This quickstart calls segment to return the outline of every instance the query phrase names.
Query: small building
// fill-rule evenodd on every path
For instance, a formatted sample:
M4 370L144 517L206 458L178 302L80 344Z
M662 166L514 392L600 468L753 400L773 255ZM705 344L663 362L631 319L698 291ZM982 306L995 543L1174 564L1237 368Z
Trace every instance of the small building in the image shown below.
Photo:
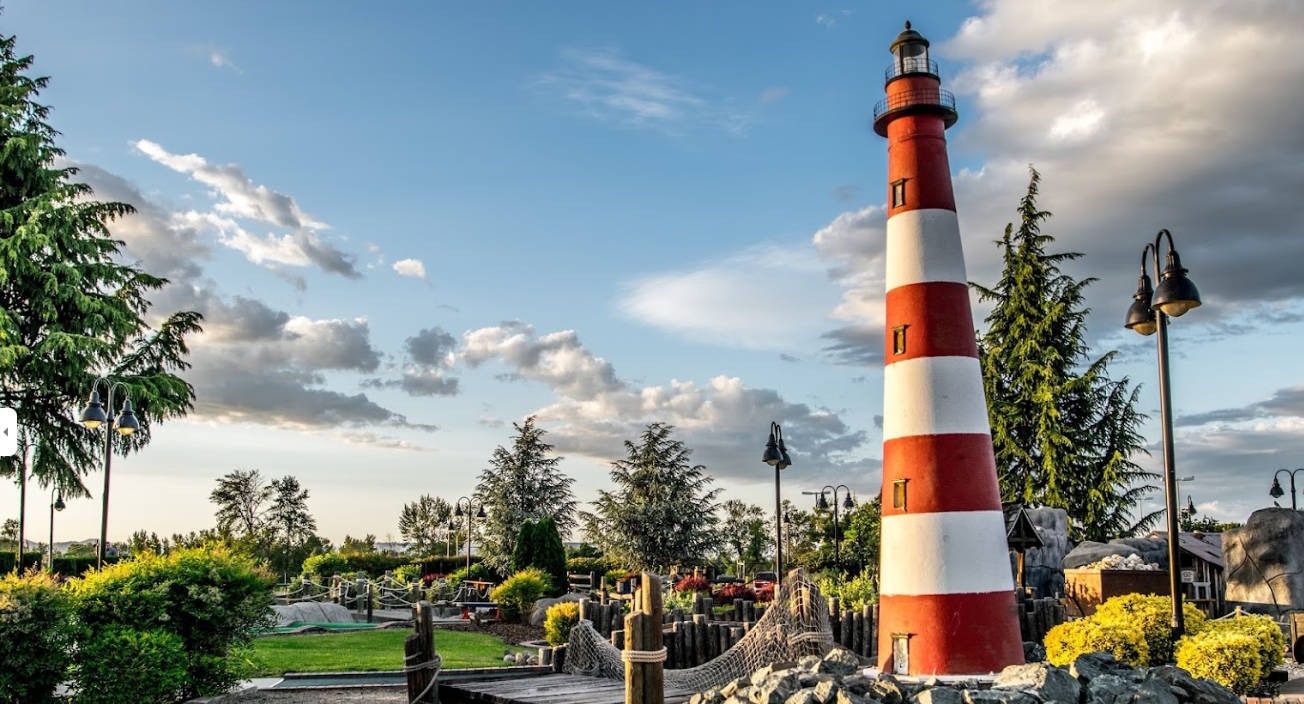
M1181 532L1179 536L1179 568L1185 599L1193 604L1210 616L1215 617L1222 615L1225 609L1224 604L1225 582L1225 563L1222 547L1222 533ZM1167 540L1169 534L1165 531L1153 531L1145 537Z
M1002 508L1005 522L1007 549L1015 555L1015 578L1018 588L1022 590L1027 587L1026 580L1025 552L1043 547L1043 542L1022 503L1003 503Z

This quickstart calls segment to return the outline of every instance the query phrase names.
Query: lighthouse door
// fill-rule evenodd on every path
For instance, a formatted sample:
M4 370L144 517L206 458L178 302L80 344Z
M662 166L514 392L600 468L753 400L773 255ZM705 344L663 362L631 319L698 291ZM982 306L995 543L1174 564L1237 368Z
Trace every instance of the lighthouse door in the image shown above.
M909 635L903 634L899 634L892 637L893 649L893 674L909 674Z

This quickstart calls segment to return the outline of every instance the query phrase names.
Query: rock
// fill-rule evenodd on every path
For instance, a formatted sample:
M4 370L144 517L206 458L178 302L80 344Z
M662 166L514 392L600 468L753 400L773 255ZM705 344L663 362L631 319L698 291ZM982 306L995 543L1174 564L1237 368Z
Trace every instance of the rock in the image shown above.
M535 666L539 665L539 659L537 655L529 655L526 660L526 665Z
M725 685L719 690L722 696L727 698L732 696L741 688L749 686L749 678L741 677Z
M1126 545L1111 543L1107 544L1090 541L1083 541L1066 555L1061 562L1064 569L1076 569L1099 561L1109 555L1118 555L1124 557L1141 554L1135 549Z
M577 602L582 598L587 598L582 595L578 594L569 593L557 598L544 598L536 601L529 615L527 622L533 626L544 626L546 619L546 612L548 608L558 603L573 602Z
M1036 694L1016 689L996 689L986 690L975 688L963 690L963 697L965 704L1040 704L1041 701ZM1071 704L1077 704L1077 700L1072 700Z
M1041 699L1075 703L1079 701L1081 688L1080 682L1066 670L1043 663L1008 666L998 675L993 684L993 689L1031 691L1035 691Z
M821 660L820 656L816 655L809 655L803 657L798 660L798 666L808 671L812 672L816 671Z
M1129 704L1133 693L1132 686L1123 678L1113 674L1099 674L1089 680L1086 684L1085 704Z
M872 696L886 704L902 704L908 696L903 689L900 682L892 675L884 673L879 675L878 679L872 683Z
M910 698L911 704L965 704L964 694L959 690L944 686L935 686L922 689Z
M306 623L354 623L352 612L338 604L327 602L299 602L294 604L284 605L275 605L271 607L276 616L278 626L287 626L295 622Z
M835 647L822 660L819 665L818 672L836 675L847 675L852 674L860 668L859 658L847 648Z
M521 652L517 652L514 657L516 665L523 665L527 664L528 658L528 654Z
M1105 674L1110 674L1118 676L1126 676L1131 674L1132 668L1123 663L1118 662L1111 653L1096 652L1084 654L1078 657L1070 667L1069 672L1082 683L1086 683L1098 676Z
M514 654L510 654L503 655L503 661L511 664L515 664L516 660Z
M1028 550L1025 554L1025 585L1033 588L1038 597L1062 596L1064 592L1063 560L1069 549L1067 512L1063 509L1042 507L1025 508L1024 512L1034 527L1043 544L1042 548Z
M1043 645L1035 642L1023 642L1025 663L1035 663L1045 661L1047 656Z
M689 700L689 704L722 704L725 698L721 694L719 690L715 688L711 688L704 692L693 695Z
M1291 610L1304 609L1304 513L1282 508L1268 508L1253 512L1244 526L1222 533L1222 547L1226 568L1224 572L1226 579L1225 599L1230 607L1240 605L1247 611L1275 615Z
M749 679L751 685L756 686L760 685L768 679L775 669L770 665L765 666L756 670L752 673Z
M800 689L798 678L794 675L781 675L776 673L769 676L765 681L758 685L753 685L749 697L753 704L784 704L786 700Z
M1132 699L1133 704L1181 704L1168 684L1158 678L1148 678L1143 681Z
M813 689L815 704L828 704L832 701L836 700L838 694L843 688L831 679L820 682Z
M844 689L838 691L835 700L836 704L869 704L869 699L852 693Z
M1174 688L1183 692L1180 698L1193 704L1237 704L1241 701L1238 696L1226 688L1208 679L1195 679L1188 672L1173 665L1165 665L1149 669L1148 677L1161 680Z
M827 681L835 681L837 678L833 675L822 673L817 673L805 672L799 676L800 683L803 688L811 688L815 687L821 683Z
M868 695L873 689L873 685L874 681L869 678L862 675L851 675L842 679L841 683L842 687L858 695Z
M1167 540L1163 538L1122 538L1109 541L1110 544L1127 546L1137 551L1143 563L1158 565L1160 570L1167 570L1168 562Z
M816 699L814 692L810 689L802 689L788 697L784 704L824 704Z

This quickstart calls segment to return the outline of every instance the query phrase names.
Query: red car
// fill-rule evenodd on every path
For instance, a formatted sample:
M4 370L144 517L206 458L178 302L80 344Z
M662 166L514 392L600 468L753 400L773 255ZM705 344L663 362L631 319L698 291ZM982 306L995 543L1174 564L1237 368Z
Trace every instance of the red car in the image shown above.
M774 583L778 580L775 572L770 571L768 572L759 572L754 575L752 582L752 588L758 592L765 587Z

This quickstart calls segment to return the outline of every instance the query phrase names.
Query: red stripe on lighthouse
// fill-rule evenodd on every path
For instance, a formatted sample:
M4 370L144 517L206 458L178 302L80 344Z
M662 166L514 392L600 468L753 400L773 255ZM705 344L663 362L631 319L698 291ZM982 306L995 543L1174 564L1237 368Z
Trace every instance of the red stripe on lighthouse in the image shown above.
M880 597L879 648L880 670L892 672L893 635L907 635L917 646L925 643L944 644L944 647L909 647L909 669L911 674L942 674L959 673L974 674L998 672L1009 665L1023 663L1022 641L1018 625L1015 598L1012 591L978 594L955 594L914 596L884 595Z
M978 357L976 338L971 332L972 320L967 286L962 283L931 282L897 287L887 293L887 312L886 325L889 333L886 337L885 360L888 364L920 357L953 356ZM898 340L896 331L899 326L906 326L903 340ZM896 347L903 344L904 348L899 354Z
M943 123L936 117L919 115L898 117L888 125L889 137L889 163L888 176L889 184L888 213L889 217L900 212L929 208L952 210L956 209L950 174ZM904 204L897 205L891 192L891 185L904 179L905 183Z
M1001 504L990 435L984 434L952 434L948 435L919 435L892 439L885 442L883 450L883 478L885 489L882 516L906 513L991 510ZM889 487L899 479L907 479L905 509L895 507Z

